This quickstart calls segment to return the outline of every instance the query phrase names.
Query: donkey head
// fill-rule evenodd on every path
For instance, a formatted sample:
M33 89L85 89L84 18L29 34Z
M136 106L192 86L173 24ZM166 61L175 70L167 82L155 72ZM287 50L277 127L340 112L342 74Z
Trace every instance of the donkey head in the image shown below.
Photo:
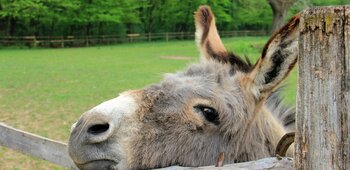
M278 139L285 133L284 122L278 119L278 114L284 113L271 113L282 109L277 109L268 104L271 97L277 86L287 75L296 63L297 57L298 17L295 17L269 40L263 50L261 57L254 66L231 53L227 52L219 37L215 24L215 19L209 7L202 5L195 14L196 28L196 41L203 60L198 64L194 64L184 71L172 74L167 74L159 84L152 85L143 89L124 92L119 97L105 102L95 107L83 114L77 123L73 126L69 143L69 154L79 168L84 169L141 169L163 167L172 165L191 166L198 166L214 164L217 157L221 152L225 152L225 161L229 163L253 160L272 155Z

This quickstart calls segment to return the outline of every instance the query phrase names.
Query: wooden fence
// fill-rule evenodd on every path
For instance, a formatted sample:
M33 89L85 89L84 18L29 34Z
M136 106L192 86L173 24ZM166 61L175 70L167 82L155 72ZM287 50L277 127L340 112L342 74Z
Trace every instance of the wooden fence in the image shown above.
M297 99L297 109L296 122L297 126L295 148L295 160L294 164L296 169L337 169L350 170L350 67L350 6L339 7L327 7L304 11L301 16L299 46L299 77Z
M33 134L10 127L3 123L0 123L0 145L10 148L30 156L36 157L64 167L69 169L76 170L78 169L68 155L67 144L53 140ZM272 158L266 158L260 160L235 164L225 165L219 169L230 169L234 168L235 170L258 169L267 169L271 168L284 169L292 169L292 163L291 159L287 158L280 159ZM193 170L193 167L187 167L174 166L166 168L161 168L164 170ZM200 168L203 170L209 170L215 168L214 166L208 166Z
M178 32L174 33L157 33L135 34L128 34L124 36L116 35L107 35L85 36L0 36L0 46L10 46L19 45L33 47L77 47L97 45L104 45L122 43L132 42L149 41L157 41L162 40L164 41L177 40L194 39L194 32ZM265 36L269 33L265 31L256 31L242 30L240 31L224 31L220 32L221 36L224 37L252 36Z
M294 162L289 158L276 159L275 157L249 162L226 165L217 169L293 169L293 164L295 169L350 169L350 67L350 6L345 6L341 7L327 7L311 9L302 12L300 24L299 51L299 77L297 97L297 130L295 134L295 149ZM22 152L60 165L72 169L76 168L68 156L66 144L55 141L9 127L0 123L0 144ZM205 169L216 169L212 166L195 168L173 166L163 169L170 170ZM288 145L291 139L288 139Z

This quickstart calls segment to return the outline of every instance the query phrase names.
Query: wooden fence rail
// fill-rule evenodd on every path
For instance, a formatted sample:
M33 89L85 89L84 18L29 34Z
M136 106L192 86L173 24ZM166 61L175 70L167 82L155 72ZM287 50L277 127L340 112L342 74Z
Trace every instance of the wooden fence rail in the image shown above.
M0 122L0 145L7 147L20 152L27 155L36 157L64 167L69 169L76 170L78 169L70 158L68 154L67 148L67 144L53 140L33 134L10 127L5 124ZM164 170L194 170L199 169L204 170L219 169L223 170L228 169L242 170L253 169L257 170L268 169L287 169L285 170L292 169L292 160L289 158L278 159L274 157L272 158L267 158L255 161L233 164L224 165L223 167L219 167L209 166L196 168L192 167L186 167L174 166L166 168L161 168Z
M154 41L161 40L166 41L175 40L194 39L194 32L177 32L173 33L169 33L157 33L135 34L128 34L124 36L116 35L107 35L85 36L0 36L0 45L2 46L25 45L23 46L36 47L38 46L43 47L73 47L90 46L95 45L124 43L129 42L150 41ZM224 31L220 32L221 36L224 37L252 36L265 36L269 33L265 31L258 31L242 30L240 31Z
M56 141L46 138L30 133L13 128L5 124L0 122L0 145L2 145L30 156L33 156L67 168L73 169L77 169L68 154L67 145L64 143Z
M350 169L350 75L350 6L344 6L340 7L328 7L309 9L302 12L300 24L299 51L299 77L297 97L297 129L295 139L295 149L294 162L288 158L284 158L280 160L273 157L249 162L226 165L216 169L286 169L292 169L294 163L294 169ZM58 142L19 130L10 127L0 123L0 144L19 151L72 169L76 168L70 159L67 153L66 144ZM212 166L204 167L182 167L175 166L164 168L165 170L214 169L216 168ZM168 34L168 39L172 36Z

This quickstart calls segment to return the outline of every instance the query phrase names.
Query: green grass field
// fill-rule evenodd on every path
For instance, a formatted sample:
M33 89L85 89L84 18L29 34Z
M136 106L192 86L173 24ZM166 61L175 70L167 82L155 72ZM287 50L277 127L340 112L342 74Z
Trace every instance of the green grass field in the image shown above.
M194 41L176 41L174 42L161 42L126 44L110 46L83 48L51 49L0 49L0 122L4 122L14 127L50 138L66 142L68 138L71 124L75 122L83 112L108 99L116 97L120 92L131 89L141 88L149 84L156 83L162 78L163 73L172 72L183 69L191 63L198 61L198 53ZM0 169L63 169L52 164L33 158L28 157L0 146ZM242 56L248 56L255 61L268 37L245 37L243 38L228 38L223 40L227 48ZM297 76L295 69L287 80L287 86L284 94L287 103L294 104ZM189 60L166 59L162 58L168 56L188 56Z

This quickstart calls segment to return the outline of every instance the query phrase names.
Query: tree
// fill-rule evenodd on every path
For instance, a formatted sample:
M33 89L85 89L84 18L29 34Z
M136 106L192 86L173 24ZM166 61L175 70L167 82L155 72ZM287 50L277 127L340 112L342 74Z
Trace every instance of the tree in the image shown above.
M232 9L230 10L232 14L233 19L233 23L232 23L235 29L242 30L247 30L245 29L252 30L266 30L270 29L271 25L271 20L272 12L270 7L265 1L249 0L233 0L232 3Z
M157 25L161 25L160 23L155 20L163 18L157 14L160 14L156 11L160 11L162 10L162 6L164 6L163 1L157 0L148 0L146 1L140 1L139 16L141 23L140 25L142 32L151 33L156 31L154 27L157 23ZM166 13L163 13L163 15L166 15Z
M268 0L268 2L272 9L273 13L273 19L272 28L272 32L274 32L280 28L283 25L285 17L286 17L288 13L288 9L297 1L295 0Z
M31 35L40 36L57 36L102 35L124 35L130 33L146 33L150 32L154 33L169 32L192 32L195 30L193 22L193 13L201 5L209 5L216 16L216 23L220 31L233 30L267 30L271 28L271 16L273 16L273 30L278 29L283 23L285 18L289 17L306 8L311 6L334 5L342 5L347 4L349 0L270 0L266 1L248 0L193 0L189 1L179 0L0 0L0 35L25 36Z

